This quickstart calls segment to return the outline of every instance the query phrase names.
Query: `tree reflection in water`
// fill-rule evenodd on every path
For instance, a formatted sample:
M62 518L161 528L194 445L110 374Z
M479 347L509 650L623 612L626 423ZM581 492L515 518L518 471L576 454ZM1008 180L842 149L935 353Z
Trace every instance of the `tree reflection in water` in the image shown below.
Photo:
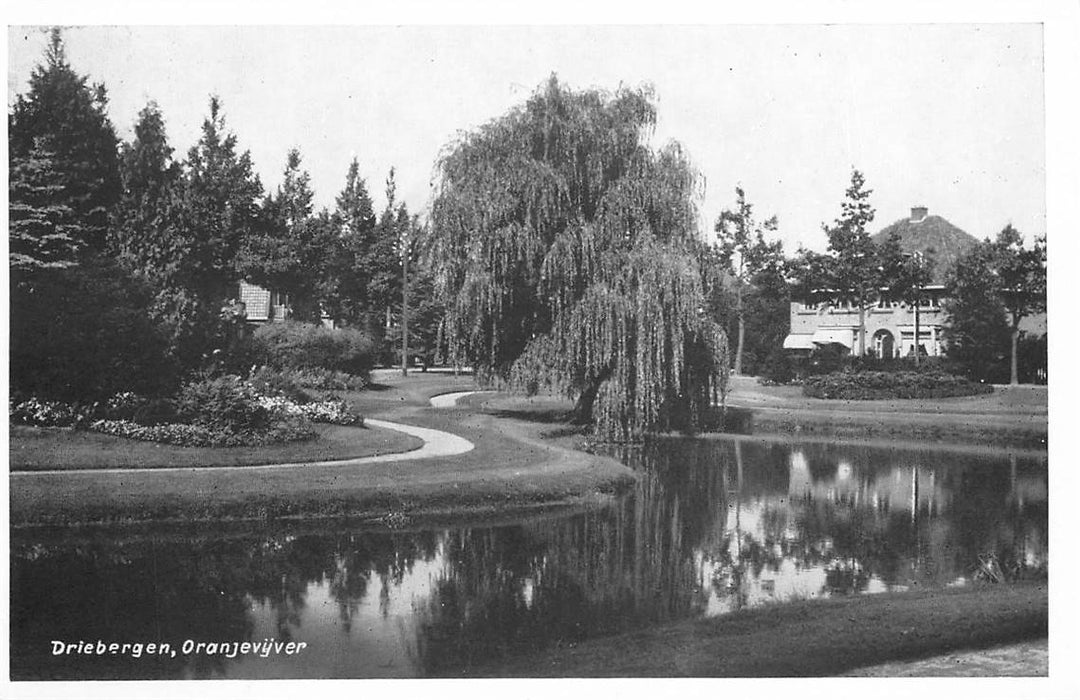
M641 448L614 450L642 476L635 489L613 505L575 516L531 520L518 525L421 532L386 532L338 524L268 525L260 532L230 536L175 533L168 536L132 535L130 530L100 530L93 536L14 534L12 551L12 673L15 678L163 678L284 675L461 675L510 654L674 620L792 599L958 584L970 580L979 557L992 557L1007 576L1045 576L1047 561L1046 457L1001 457L940 450L890 450L854 445L665 438ZM261 640L264 634L319 644L320 652L293 666L201 656L135 660L122 657L50 657L49 640Z

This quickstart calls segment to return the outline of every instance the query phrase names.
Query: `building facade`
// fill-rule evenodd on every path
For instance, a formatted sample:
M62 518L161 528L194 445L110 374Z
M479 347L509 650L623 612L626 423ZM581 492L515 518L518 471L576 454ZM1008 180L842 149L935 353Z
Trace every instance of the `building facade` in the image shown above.
M930 215L926 207L912 207L910 217L894 223L871 237L879 245L895 231L899 231L901 247L906 254L932 255L931 283L922 290L918 308L888 297L884 292L865 312L866 352L880 358L906 357L918 351L921 355L937 356L945 353L944 331L949 322L943 309L946 276L957 260L977 243L976 239L939 216ZM806 354L815 349L832 348L843 353L858 353L859 309L841 295L822 292L809 299L792 300L790 311L790 330L782 347L794 354ZM1045 313L1022 319L1020 331L1039 336L1047 333ZM918 316L918 334L916 338L916 311Z

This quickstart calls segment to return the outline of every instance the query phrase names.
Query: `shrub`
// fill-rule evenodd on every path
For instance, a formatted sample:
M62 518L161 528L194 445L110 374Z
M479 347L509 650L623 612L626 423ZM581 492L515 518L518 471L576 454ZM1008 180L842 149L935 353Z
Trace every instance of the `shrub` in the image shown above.
M259 395L252 386L234 375L225 375L214 379L200 380L188 383L181 389L177 401L177 415L184 422L189 422L213 430L235 433L266 431L270 426L271 419L270 412L259 403Z
M72 402L104 401L120 391L133 391L144 394L170 393L176 388L180 368L169 350L168 341L151 316L152 292L145 284L122 271L115 263L99 257L70 268L43 270L21 278L11 287L10 350L10 378L12 390L42 399Z
M272 397L283 397L295 403L309 403L313 397L303 389L303 384L299 381L298 370L280 370L263 366L252 372L248 380L251 385L260 395Z
M762 366L759 379L760 383L768 385L788 384L795 379L795 367L788 354L781 350L775 350L768 357Z
M839 372L807 378L803 384L803 393L807 396L826 399L865 400L926 398L942 398L983 394L992 392L992 386L971 381L963 377L937 372L895 372L861 371L857 372Z
M376 350L375 345L367 334L353 329L332 329L309 323L287 322L265 325L257 330L250 340L250 355L257 364L269 366L278 369L320 369L342 372L355 375L366 376L372 367Z

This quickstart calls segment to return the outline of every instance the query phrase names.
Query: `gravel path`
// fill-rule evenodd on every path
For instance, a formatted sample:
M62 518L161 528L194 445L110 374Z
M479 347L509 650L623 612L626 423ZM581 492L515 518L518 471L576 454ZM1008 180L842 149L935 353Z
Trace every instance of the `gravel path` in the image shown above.
M14 480L63 475L73 478L105 474L129 474L148 473L157 474L199 471L259 471L285 469L301 467L321 467L332 466L347 468L377 463L451 456L465 453L475 449L472 442L456 435L443 431L376 419L365 419L365 425L373 427L398 431L421 439L425 442L420 448L402 452L339 460L253 465L187 467L119 468L67 470L44 470L11 472L10 477Z

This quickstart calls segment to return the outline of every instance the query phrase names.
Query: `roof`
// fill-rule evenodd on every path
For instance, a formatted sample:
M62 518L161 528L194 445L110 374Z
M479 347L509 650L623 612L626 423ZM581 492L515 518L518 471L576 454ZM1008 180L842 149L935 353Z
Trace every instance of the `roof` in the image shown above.
M949 271L960 257L979 241L974 237L955 226L941 216L927 215L917 221L907 218L896 221L871 237L876 244L882 244L893 231L899 231L902 250L907 253L918 252L924 253L931 248L934 252L934 267L931 278L934 284L944 284Z

